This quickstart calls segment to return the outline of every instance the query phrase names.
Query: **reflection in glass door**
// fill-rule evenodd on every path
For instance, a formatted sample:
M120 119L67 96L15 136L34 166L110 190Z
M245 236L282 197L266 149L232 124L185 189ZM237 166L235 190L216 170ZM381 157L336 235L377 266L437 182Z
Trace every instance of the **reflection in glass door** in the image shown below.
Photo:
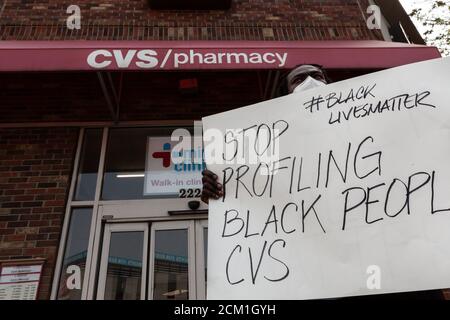
M148 223L130 223L128 224L107 224L105 227L105 233L102 254L100 270L98 292L98 299L115 300L137 300L145 298L145 292L147 255Z
M153 223L151 227L150 272L149 299L160 300L184 300L196 298L195 277L195 252L194 221L173 221L169 222L163 222Z

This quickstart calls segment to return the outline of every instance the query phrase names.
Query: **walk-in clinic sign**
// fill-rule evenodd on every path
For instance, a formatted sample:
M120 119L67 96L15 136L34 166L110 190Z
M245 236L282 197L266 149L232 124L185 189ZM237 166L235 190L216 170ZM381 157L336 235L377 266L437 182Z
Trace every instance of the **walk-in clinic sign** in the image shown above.
M311 299L434 289L450 287L450 166L450 107L448 90L450 86L450 58L427 61L382 71L204 118L205 158L209 169L218 174L226 193L222 199L209 201L208 299ZM278 151L270 157L263 158L264 153L274 151L275 144ZM258 161L239 161L240 156Z
M201 196L202 181L202 177L201 173L204 168L202 143L195 145L195 136L192 140L188 131L184 138L186 142L175 140L170 136L147 137L147 141L146 164L144 190L144 196L162 196L192 198L197 198ZM197 138L200 142L202 138Z

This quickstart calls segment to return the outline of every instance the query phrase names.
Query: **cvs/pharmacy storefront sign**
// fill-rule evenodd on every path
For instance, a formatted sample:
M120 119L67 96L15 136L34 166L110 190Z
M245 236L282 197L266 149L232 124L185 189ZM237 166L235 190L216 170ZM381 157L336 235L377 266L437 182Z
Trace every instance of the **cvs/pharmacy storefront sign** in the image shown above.
M189 69L193 67L196 69L220 67L221 69L225 68L248 67L249 69L257 67L269 66L273 68L282 68L286 66L288 53L284 51L255 51L251 49L240 50L228 49L223 50L217 49L174 49L173 48L156 50L152 49L100 49L90 52L86 59L89 66L95 69L106 69L110 68L119 69Z
M260 70L291 69L300 64L320 64L326 69L381 69L440 57L439 51L434 47L378 41L247 41L91 41L0 41L0 72L35 71L85 71L118 70L198 70L202 69L223 70Z

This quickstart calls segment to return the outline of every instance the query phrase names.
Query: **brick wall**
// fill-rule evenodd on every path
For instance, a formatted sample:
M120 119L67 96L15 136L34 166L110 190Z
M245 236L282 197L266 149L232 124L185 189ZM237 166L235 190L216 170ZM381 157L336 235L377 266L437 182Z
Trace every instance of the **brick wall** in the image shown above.
M214 72L126 72L112 75L117 88L121 87L120 94L120 120L134 121L149 120L197 120L205 116L248 105L265 100L263 94L266 84L267 71L230 71ZM97 77L96 73L0 73L0 123L80 121L112 121L111 116ZM178 88L180 79L196 78L198 82L198 94L182 95ZM332 70L328 72L333 82L363 74L372 70ZM122 77L122 86L118 85L120 77Z
M233 0L231 10L192 11L150 10L147 0L108 0L96 1L92 0L64 1L39 1L5 0L3 11L0 15L0 39L23 40L91 39L106 40L133 39L144 40L304 40L341 39L382 39L380 32L367 29L365 15L369 0ZM77 4L81 10L81 30L69 30L66 26L67 15L66 10L70 4Z
M103 120L111 120L110 114L97 77L96 73L4 73L0 73L0 123L13 122L41 121L46 122L58 121Z
M39 299L48 299L50 295L52 279L65 209L65 205L78 133L78 129L56 128L46 128L34 129L0 129L0 260L35 258L46 258L39 295Z
M199 119L203 116L262 101L258 78L258 72L240 72L226 72L158 73L138 72L124 73L121 93L120 110L121 120L166 120ZM111 121L112 118L95 73L75 74L54 74L20 73L18 74L0 74L0 123L39 121L49 122L68 121ZM183 95L178 91L179 80L193 77L198 79L199 91L197 95ZM116 74L114 79L119 79Z

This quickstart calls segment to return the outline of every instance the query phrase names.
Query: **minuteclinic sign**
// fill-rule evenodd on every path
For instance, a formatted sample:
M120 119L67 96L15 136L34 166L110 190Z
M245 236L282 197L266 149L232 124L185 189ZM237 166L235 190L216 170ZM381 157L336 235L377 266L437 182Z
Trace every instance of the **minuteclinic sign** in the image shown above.
M178 142L172 141L170 136L165 137L148 137L147 146L146 171L145 176L144 195L149 196L177 196L187 198L201 197L202 177L201 173L204 169L204 165L202 159L203 151L201 147L195 149L194 147L181 150L174 148Z

